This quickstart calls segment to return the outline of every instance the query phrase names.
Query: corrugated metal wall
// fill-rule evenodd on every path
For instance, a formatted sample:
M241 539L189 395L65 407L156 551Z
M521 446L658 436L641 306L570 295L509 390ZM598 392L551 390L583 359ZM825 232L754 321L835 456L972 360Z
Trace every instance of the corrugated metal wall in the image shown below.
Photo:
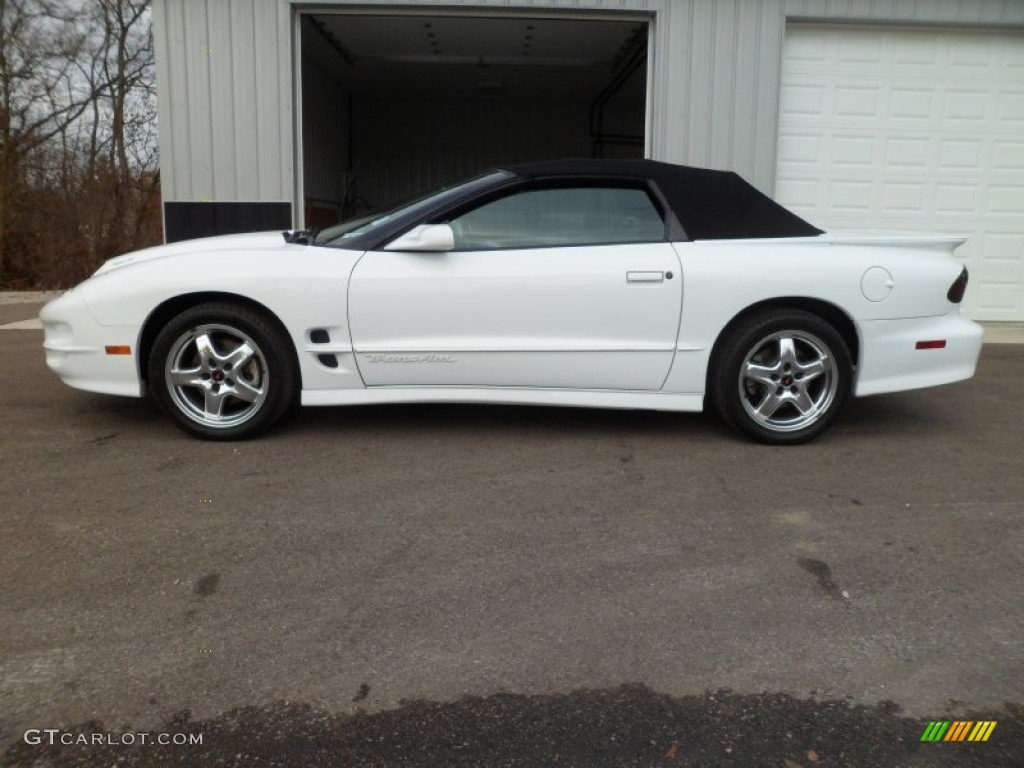
M456 1L305 0L301 6L437 6L499 12L649 12L654 21L649 152L653 158L738 171L769 194L774 185L780 63L787 19L968 24L1024 24L1024 3L1020 0L552 0ZM154 13L164 200L299 200L295 168L292 24L293 0L154 0Z
M775 129L778 113L778 86L784 26L781 0L666 0L658 5L654 49L655 63L651 95L653 102L651 133L652 157L675 162L737 171L764 191L770 191L774 182L775 154Z
M164 200L187 201L292 201L294 197L291 14L289 6L276 0L156 0L153 4L162 188Z

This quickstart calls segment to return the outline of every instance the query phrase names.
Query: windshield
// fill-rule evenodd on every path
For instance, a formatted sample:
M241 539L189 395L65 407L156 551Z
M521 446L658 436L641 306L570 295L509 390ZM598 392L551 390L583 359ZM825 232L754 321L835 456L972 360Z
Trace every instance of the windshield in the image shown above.
M390 222L400 218L415 218L418 213L424 213L449 201L453 201L483 186L487 186L508 176L507 172L500 171L487 173L450 186L432 190L428 193L420 195L388 208L323 229L316 234L314 245L325 245L342 242L350 238L372 234L375 230L382 229Z

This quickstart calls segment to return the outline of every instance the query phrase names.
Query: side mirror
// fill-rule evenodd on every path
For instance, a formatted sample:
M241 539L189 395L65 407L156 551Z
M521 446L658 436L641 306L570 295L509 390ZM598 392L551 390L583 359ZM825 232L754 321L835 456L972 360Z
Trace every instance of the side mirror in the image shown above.
M433 252L451 251L455 246L454 233L449 224L423 224L415 227L398 238L383 249L387 251Z

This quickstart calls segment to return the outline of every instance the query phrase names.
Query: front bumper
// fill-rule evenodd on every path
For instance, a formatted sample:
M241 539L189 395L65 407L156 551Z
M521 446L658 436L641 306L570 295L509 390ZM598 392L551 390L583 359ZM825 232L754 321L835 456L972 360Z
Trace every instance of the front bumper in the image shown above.
M861 357L855 393L860 396L924 388L956 382L973 377L983 341L983 330L981 326L965 318L957 310L945 316L891 320L866 321L861 323ZM918 342L940 342L945 342L941 348L917 349Z
M103 326L96 321L85 301L81 287L77 287L45 305L40 314L45 334L44 347L47 365L68 385L82 390L115 395L141 397L145 391L136 366L138 328L131 326ZM131 355L110 355L104 350L108 346L126 346L131 346Z

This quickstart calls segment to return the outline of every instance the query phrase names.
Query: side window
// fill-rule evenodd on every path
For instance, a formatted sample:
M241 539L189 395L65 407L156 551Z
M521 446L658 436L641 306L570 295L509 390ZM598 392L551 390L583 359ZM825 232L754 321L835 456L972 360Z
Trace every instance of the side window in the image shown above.
M472 250L606 244L660 241L664 239L664 224L660 214L645 190L632 187L586 186L523 190L486 203L451 220L457 250Z

